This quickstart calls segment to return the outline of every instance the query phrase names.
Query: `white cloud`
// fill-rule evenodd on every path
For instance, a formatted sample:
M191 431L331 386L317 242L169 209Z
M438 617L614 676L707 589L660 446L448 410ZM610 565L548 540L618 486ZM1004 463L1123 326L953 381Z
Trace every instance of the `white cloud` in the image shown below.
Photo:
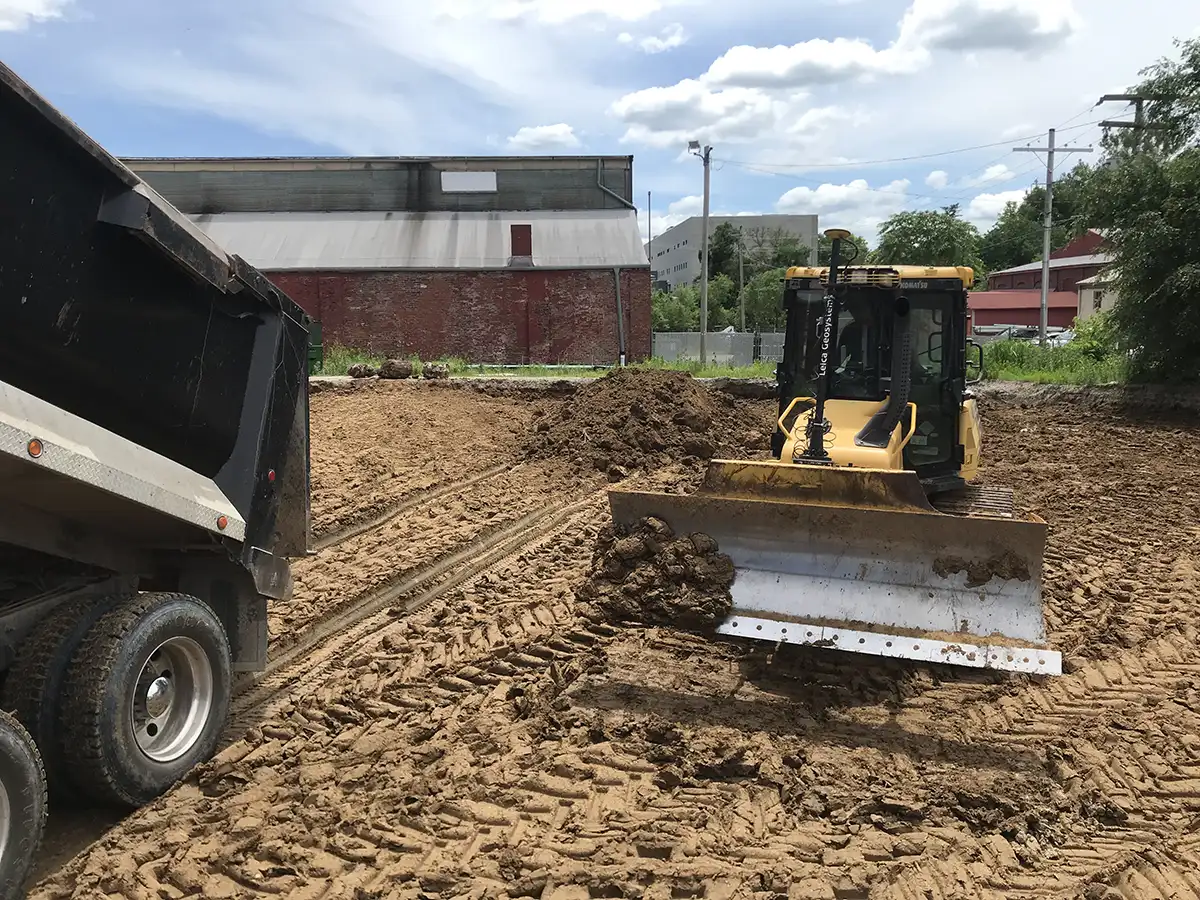
M776 208L779 213L819 215L820 228L845 227L874 243L879 224L889 216L910 206L913 199L906 194L911 183L906 179L898 179L878 188L872 188L865 179L856 179L844 184L824 183L814 188L803 186L792 188L782 195L776 203Z
M962 51L1001 50L1035 53L1058 47L1064 39L1076 31L1081 23L1071 0L914 0L901 22L897 46Z
M658 35L649 35L636 41L639 48L644 52L650 54L662 53L681 46L687 42L688 38L681 24L673 23L663 28ZM635 42L634 36L627 32L623 32L618 37L618 41L624 44L630 44Z
M870 74L899 74L915 70L925 61L916 54L887 49L878 52L867 41L838 38L832 41L815 39L788 46L779 45L768 48L742 45L731 48L713 62L701 78L704 83L718 87L783 88L793 89L845 81Z
M31 23L58 18L62 15L63 10L72 0L0 0L0 32L25 30Z
M1028 188L994 193L982 193L973 198L969 204L964 217L978 226L982 231L991 227L1002 212L1007 203L1012 202L1020 203L1028 192Z
M913 75L932 66L935 52L1003 51L1036 54L1069 36L1079 24L1070 0L914 0L905 12L894 41L882 49L861 38L810 39L791 45L762 46L736 45L722 53L700 76L684 79L669 87L643 89L622 96L610 109L628 127L624 139L660 147L679 140L682 131L704 140L755 140L772 133L782 117L801 115L808 88L876 80L883 76ZM705 112L689 116L680 102L684 96L688 106Z
M578 148L581 144L572 127L564 122L555 125L527 126L523 127L507 139L509 148L519 152L530 152L551 149L567 149Z
M948 173L942 170L934 170L929 173L925 180L926 185L938 190L945 188L947 186L949 178Z
M997 163L987 167L982 173L962 179L960 183L963 187L977 187L989 184L993 184L1011 180L1016 177L1016 173L1011 170L1006 163Z
M778 125L784 105L759 91L739 88L712 91L695 79L686 79L668 87L654 87L627 94L613 104L613 112L628 126L624 140L662 147L681 145L691 139L706 141L734 141L748 139Z

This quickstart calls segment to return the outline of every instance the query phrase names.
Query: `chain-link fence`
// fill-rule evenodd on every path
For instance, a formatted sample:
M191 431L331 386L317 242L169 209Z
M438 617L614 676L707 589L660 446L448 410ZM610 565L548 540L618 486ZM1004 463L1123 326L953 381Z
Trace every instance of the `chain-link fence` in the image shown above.
M747 366L757 360L778 361L782 358L783 333L750 333L719 332L706 334L708 364L739 366ZM655 332L652 336L652 356L667 361L674 361L683 359L700 360L700 336L698 332Z

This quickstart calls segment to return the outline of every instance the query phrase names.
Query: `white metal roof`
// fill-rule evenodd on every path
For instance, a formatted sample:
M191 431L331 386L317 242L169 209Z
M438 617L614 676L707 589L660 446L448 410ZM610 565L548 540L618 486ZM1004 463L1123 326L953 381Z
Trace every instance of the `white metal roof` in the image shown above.
M498 212L325 212L229 213L192 216L197 225L216 242L257 268L270 271L314 269L491 269L508 267L512 255L510 225L530 225L534 267L573 268L648 267L634 210L612 210Z
M1056 258L1050 260L1050 269L1067 267L1094 265L1105 265L1113 261L1113 257L1109 254L1095 254L1091 255ZM990 276L1040 271L1042 267L1042 262L1038 261L989 273Z

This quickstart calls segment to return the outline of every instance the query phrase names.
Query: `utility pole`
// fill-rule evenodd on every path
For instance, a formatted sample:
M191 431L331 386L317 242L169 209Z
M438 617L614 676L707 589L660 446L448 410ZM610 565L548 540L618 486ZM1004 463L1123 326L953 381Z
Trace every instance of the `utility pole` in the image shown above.
M745 309L744 286L744 261L743 248L744 234L743 229L739 226L738 233L739 294L739 330L745 333Z
M1046 343L1048 319L1048 299L1050 275L1050 260L1052 240L1053 214L1052 209L1055 156L1056 152L1055 139L1055 129L1051 128L1048 133L1048 143L1046 148L1022 147L1013 148L1014 152L1045 152L1047 156L1044 213L1044 224L1040 311L1039 344L1044 347ZM1092 152L1093 147L1063 147L1057 152Z
M1135 118L1133 122L1117 120L1106 120L1099 123L1102 128L1135 128L1134 145L1134 152L1140 152L1143 133L1146 127L1144 117L1144 103L1148 100L1156 98L1131 94L1107 94L1102 96L1096 105L1112 101L1124 101L1135 105Z
M709 233L711 153L713 148L706 144L702 149L699 141L689 141L689 150L703 161L704 173L702 226L703 231L701 263L700 330L700 352L701 366L707 363L706 346L708 301Z

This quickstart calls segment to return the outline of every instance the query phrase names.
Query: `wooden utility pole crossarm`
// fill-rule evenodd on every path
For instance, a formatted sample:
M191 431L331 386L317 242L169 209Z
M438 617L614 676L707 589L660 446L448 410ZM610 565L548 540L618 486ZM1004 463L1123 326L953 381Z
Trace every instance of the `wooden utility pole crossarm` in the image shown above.
M1047 160L1045 189L1043 246L1040 309L1039 343L1045 347L1048 322L1048 300L1050 273L1050 255L1052 251L1053 203L1054 166L1056 152L1068 153L1075 152L1091 153L1094 147L1069 147L1055 148L1055 128L1048 131L1048 142L1046 147L1015 147L1013 152L1047 153Z

